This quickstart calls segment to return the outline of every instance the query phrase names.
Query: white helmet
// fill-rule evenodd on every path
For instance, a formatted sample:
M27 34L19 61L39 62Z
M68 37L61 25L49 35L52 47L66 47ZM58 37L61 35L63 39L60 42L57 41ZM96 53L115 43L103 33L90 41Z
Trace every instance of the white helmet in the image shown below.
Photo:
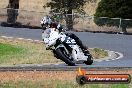
M47 26L51 24L52 22L51 18L49 16L45 16L45 18L44 16L40 22L41 26L44 27L42 26Z

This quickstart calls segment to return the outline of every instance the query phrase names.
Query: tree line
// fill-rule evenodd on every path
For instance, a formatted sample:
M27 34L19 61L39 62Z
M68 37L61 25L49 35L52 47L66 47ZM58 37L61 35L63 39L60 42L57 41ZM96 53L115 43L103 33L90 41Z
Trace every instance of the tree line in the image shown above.
M104 17L117 18L128 19L132 19L132 0L101 0L98 4L98 6L94 15L96 17ZM96 0L51 0L51 2L48 2L46 6L47 7L51 7L51 12L59 13L64 14L72 14L72 11L75 10L79 12L80 13L84 13L85 15L85 11L83 10L83 6L87 3L85 2L90 2L92 1L96 2ZM68 18L66 20L65 18L67 25L68 29L71 30L73 29L73 25L72 16L70 15L66 17Z

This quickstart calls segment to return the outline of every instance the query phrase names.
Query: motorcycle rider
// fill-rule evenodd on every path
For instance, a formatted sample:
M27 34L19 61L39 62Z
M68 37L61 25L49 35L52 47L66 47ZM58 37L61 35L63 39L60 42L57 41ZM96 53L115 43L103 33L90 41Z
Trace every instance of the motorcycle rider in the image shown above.
M60 32L63 31L63 28L61 24L56 22L53 22L50 17L51 16L46 15L48 16L43 17L41 21L40 22L41 25L43 30L42 33L44 34L41 36L45 37L43 36L48 36L49 33L47 33L51 31L47 28L53 28L58 29L56 30ZM76 35L72 33L66 33L66 35L72 38L76 41L77 45L79 45L83 52L86 56L90 56L91 59L91 55L87 49L88 49ZM43 40L44 40L44 39L43 38Z

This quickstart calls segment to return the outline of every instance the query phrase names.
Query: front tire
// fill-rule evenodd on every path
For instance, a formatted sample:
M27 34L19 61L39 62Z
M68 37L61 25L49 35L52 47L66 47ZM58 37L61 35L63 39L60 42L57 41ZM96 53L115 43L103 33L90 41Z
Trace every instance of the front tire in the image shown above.
M69 57L68 53L67 55L65 49L63 48L58 48L57 47L56 52L57 57L58 57L63 61L70 66L75 66L75 64L73 60L69 58Z

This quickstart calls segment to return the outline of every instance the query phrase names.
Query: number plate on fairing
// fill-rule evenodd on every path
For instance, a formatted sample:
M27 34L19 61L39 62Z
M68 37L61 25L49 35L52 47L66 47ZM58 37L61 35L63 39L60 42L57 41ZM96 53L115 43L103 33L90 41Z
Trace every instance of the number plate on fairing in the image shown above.
M76 45L76 44L75 40L69 37L66 37L64 41L66 43L70 46L72 45Z

